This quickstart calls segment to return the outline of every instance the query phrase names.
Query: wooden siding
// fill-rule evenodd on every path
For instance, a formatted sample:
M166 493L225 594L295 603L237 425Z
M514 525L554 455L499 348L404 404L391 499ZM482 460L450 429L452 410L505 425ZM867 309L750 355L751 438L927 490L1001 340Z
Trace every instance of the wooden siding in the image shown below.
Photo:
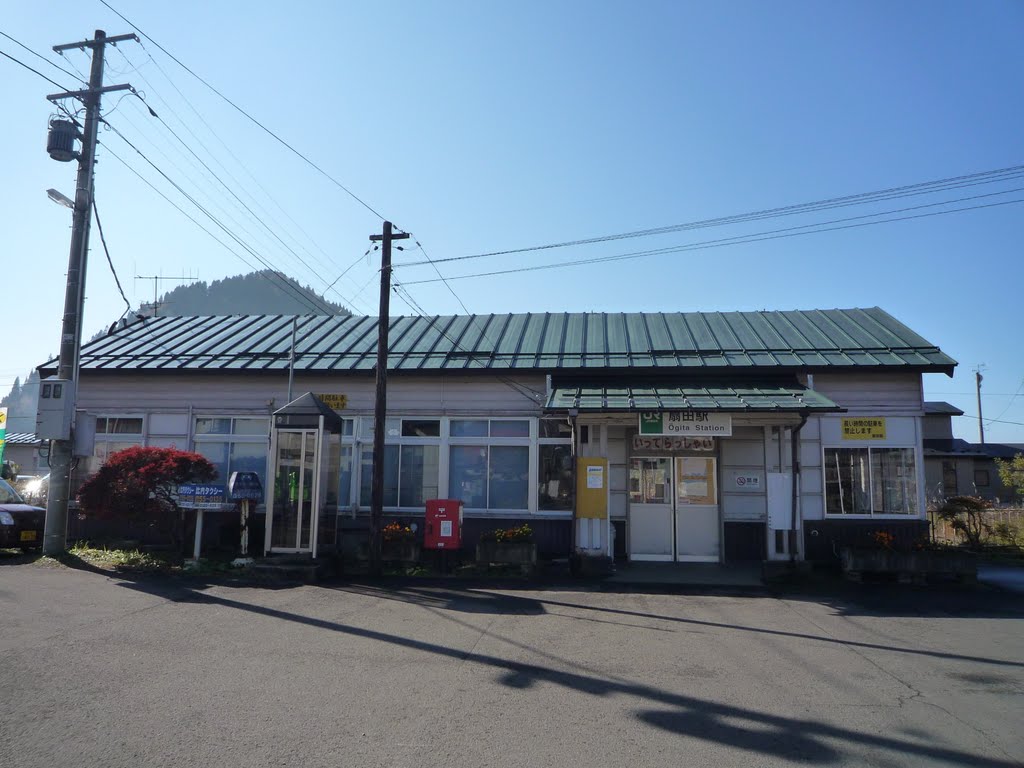
M923 402L920 373L866 373L852 372L840 374L815 374L813 378L813 389L825 395L839 405L851 412L886 414L891 413L922 414Z
M132 374L83 376L78 396L78 409L94 413L103 411L168 412L193 410L195 414L250 413L269 414L287 403L287 375L275 376L219 371L215 374L152 375ZM435 415L458 413L501 415L540 415L545 386L544 376L516 376L509 379L538 393L540 401L534 402L493 376L449 376L411 378L391 376L388 385L388 409L390 414ZM375 384L372 376L318 376L296 375L293 390L295 397L305 392L345 394L348 398L348 411L354 414L372 414Z

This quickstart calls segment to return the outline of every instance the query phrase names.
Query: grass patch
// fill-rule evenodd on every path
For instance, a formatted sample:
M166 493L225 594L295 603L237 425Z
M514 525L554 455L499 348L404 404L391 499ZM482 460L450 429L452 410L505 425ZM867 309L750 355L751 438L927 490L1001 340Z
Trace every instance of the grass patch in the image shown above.
M158 553L144 552L138 549L97 548L87 544L77 544L67 551L70 557L100 568L122 571L151 572L164 572L181 569L180 558L172 558L168 553Z

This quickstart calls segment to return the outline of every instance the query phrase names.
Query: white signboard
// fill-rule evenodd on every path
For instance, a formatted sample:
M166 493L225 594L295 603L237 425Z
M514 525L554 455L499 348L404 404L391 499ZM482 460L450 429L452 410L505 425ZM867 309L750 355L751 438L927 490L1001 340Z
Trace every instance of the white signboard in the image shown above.
M763 492L765 487L764 475L763 471L755 470L729 470L727 483L732 486L732 490L739 492L751 492L756 493Z
M715 446L714 438L664 437L650 437L638 435L633 435L632 446L635 451L715 451Z
M604 487L603 476L603 466L587 466L586 479L586 487L589 489L600 489Z
M639 416L639 433L644 436L655 435L689 437L724 437L732 435L732 426L731 415L709 411L688 410L678 411L642 412Z

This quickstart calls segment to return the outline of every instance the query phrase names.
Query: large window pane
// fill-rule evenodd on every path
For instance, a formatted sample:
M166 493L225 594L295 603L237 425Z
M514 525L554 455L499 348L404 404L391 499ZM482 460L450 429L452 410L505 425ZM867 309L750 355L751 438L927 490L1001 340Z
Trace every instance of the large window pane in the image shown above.
M386 445L384 453L384 483L383 506L388 507L398 506L398 486L399 474L398 470L399 446L395 445ZM364 449L361 456L360 497L360 506L365 507L371 506L373 453L371 449Z
M230 434L231 430L231 418L198 418L196 421L195 435L215 434Z
M453 498L461 500L466 508L486 508L487 504L486 486L487 476L487 448L483 446L451 446L449 468L449 495Z
M870 514L871 510L868 448L830 448L825 450L825 487L826 513L831 514Z
M436 437L440 435L440 420L416 420L404 419L402 422L402 437Z
M264 436L268 434L269 426L269 420L265 418L235 418L233 426L233 434L240 435L257 435Z
M489 509L508 509L525 510L528 506L529 467L529 448L525 446L492 446L490 450Z
M452 437L488 437L488 422L485 420L452 420L450 424L450 432Z
M439 447L432 445L421 446L415 445L401 446L400 507L424 507L427 499L438 498L438 469Z
M570 439L572 431L571 426L567 419L556 419L546 418L539 421L539 437L544 438L559 438Z
M878 514L917 514L917 478L914 459L915 451L910 448L896 448L894 449L871 449L872 488L873 492L874 512Z
M493 420L490 423L490 437L529 437L530 432L528 420L515 420L511 421Z
M539 445L539 485L538 506L539 510L572 510L574 497L572 462L572 450L570 445Z
M196 452L208 459L214 466L217 472L217 478L212 482L226 485L228 476L229 456L229 443L225 442L200 442L196 444Z

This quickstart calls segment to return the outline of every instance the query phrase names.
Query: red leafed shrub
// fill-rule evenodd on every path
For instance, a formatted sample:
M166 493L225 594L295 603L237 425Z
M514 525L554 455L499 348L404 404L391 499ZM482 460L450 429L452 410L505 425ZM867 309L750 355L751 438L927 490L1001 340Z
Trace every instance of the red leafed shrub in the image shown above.
M140 520L151 522L167 534L176 551L181 551L184 523L183 514L176 501L177 487L182 484L211 482L218 475L213 465L200 454L175 449L136 446L111 454L98 473L85 482L77 494L83 513L103 519Z

